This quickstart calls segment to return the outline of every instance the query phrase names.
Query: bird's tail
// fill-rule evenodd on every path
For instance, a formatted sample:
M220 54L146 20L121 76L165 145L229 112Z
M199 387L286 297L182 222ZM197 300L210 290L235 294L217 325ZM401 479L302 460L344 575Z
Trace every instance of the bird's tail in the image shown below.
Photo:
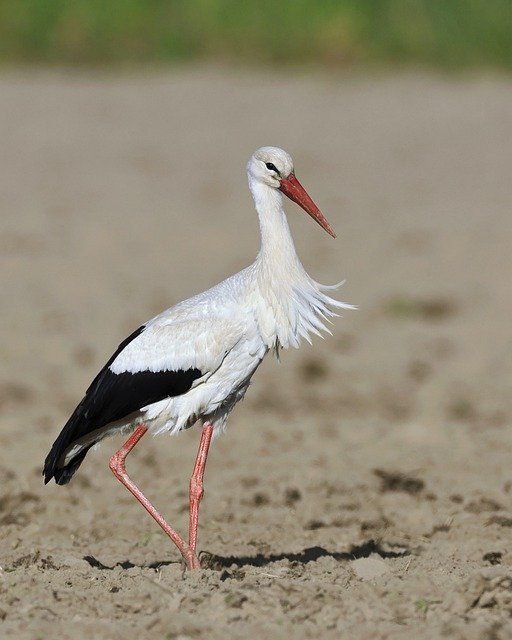
M77 407L63 428L53 445L45 460L43 472L44 480L46 485L53 477L58 485L63 485L68 483L84 459L90 449L101 437L82 443L84 446L76 446L76 451L72 456L66 455L74 445L79 445L79 441L84 434L88 429L87 421L85 417L84 406L83 400Z
M44 472L45 484L49 482L53 477L58 485L63 485L68 483L84 459L87 453L93 444L83 448L78 454L74 456L70 462L64 466L60 467L55 466L52 470L52 461L45 462ZM48 460L52 454L53 449L47 459Z

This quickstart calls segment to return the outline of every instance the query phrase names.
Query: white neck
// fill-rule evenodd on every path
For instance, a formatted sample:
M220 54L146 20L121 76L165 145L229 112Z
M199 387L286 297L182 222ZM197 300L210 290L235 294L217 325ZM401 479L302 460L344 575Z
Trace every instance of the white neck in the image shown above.
M334 314L328 307L342 308L347 306L331 298L323 292L336 287L326 287L314 281L305 271L297 255L283 207L282 195L280 191L254 179L249 172L249 185L259 217L261 233L261 248L251 271L257 288L256 311L261 336L268 348L280 346L286 348L290 346L298 347L302 338L310 340L309 333L319 334L323 331L328 331L324 322Z
M258 259L266 263L293 266L300 265L283 207L283 200L281 192L258 181L249 178L249 185L259 218L261 237L261 246Z

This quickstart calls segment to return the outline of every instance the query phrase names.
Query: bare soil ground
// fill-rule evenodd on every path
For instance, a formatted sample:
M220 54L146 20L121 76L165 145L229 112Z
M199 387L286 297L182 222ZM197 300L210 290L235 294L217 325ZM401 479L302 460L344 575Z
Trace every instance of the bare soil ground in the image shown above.
M510 258L512 251L512 86L509 79L483 78L284 76L191 68L143 77L11 72L0 76L0 258L2 285L0 384L0 637L21 639L234 638L503 639L512 637L512 364ZM294 155L297 173L340 235L334 242L292 204L287 208L300 255L309 272L322 283L348 279L339 296L360 307L334 322L333 336L263 363L246 398L231 417L227 434L215 441L207 471L199 541L211 568L184 575L175 548L108 471L107 458L123 441L111 440L89 456L69 487L42 484L41 469L46 452L95 373L125 335L163 308L211 285L252 261L258 247L258 226L245 182L244 161L262 144L281 145ZM143 441L128 460L131 474L180 531L186 528L188 481L200 433L196 427L177 437Z

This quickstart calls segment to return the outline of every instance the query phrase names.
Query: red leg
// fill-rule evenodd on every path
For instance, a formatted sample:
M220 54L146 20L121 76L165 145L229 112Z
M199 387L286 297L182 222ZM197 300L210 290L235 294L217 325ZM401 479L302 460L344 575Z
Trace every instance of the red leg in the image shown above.
M212 424L208 422L203 425L199 448L189 486L189 511L190 515L189 534L189 546L191 551L195 554L196 550L197 539L198 519L199 505L204 493L203 488L203 482L205 466L214 428Z
M127 456L133 448L147 431L147 427L143 425L139 425L121 449L114 454L110 459L109 466L114 474L148 512L177 546L182 555L188 569L199 569L200 565L199 561L193 549L183 541L179 535L164 519L128 476L125 464L125 460Z

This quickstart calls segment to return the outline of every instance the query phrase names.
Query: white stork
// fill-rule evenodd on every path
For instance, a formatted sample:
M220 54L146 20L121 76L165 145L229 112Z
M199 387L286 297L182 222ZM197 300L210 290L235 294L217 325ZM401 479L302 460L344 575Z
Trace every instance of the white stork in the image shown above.
M47 484L53 477L58 485L68 483L90 449L104 438L120 432L134 431L123 447L110 458L110 469L151 515L178 547L188 569L201 568L196 551L199 503L203 495L204 468L212 435L223 431L229 414L245 393L254 372L270 350L299 346L300 339L327 329L324 322L335 314L330 308L348 308L352 306L333 299L326 292L337 287L320 285L307 274L297 255L283 208L282 193L298 204L334 238L336 234L295 176L291 156L280 148L262 147L254 153L247 165L248 181L259 218L261 233L261 248L253 264L205 292L177 304L144 324L124 340L93 381L83 398L60 433L46 459L43 474ZM128 476L125 466L126 456L146 432L174 434L198 422L202 422L202 435L194 469L190 481L190 518L188 544L169 525Z

